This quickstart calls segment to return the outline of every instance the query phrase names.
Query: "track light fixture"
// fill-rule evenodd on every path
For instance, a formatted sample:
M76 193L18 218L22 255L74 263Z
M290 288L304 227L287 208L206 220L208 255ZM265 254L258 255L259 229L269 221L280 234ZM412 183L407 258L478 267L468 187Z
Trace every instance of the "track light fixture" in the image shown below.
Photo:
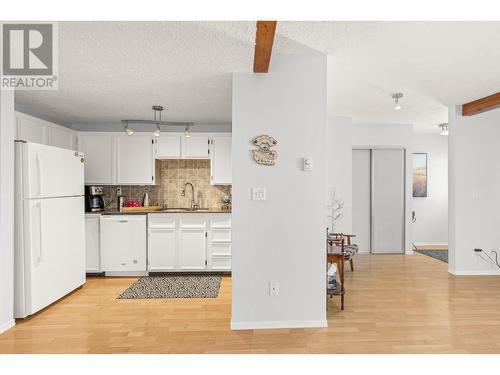
M133 135L134 131L129 128L129 123L140 124L155 125L155 129L153 133L154 137L160 137L161 133L161 126L184 127L185 129L185 135L187 138L190 137L189 127L194 124L191 122L178 122L162 121L162 112L165 108L162 106L156 105L152 106L153 114L153 120L133 119L124 119L120 121L124 124L124 130L127 135Z
M153 134L155 135L153 136L160 137L161 132L159 123L161 122L161 114L164 108L161 106L156 106L158 105L152 107L152 108L154 112L154 120L156 123L156 128Z
M395 93L390 96L394 99L395 104L394 109L395 110L400 110L401 108L401 104L399 102L400 99L404 96L403 93Z
M130 136L134 134L134 133L135 132L128 127L128 123L127 121L124 127L124 130L126 134L126 135Z

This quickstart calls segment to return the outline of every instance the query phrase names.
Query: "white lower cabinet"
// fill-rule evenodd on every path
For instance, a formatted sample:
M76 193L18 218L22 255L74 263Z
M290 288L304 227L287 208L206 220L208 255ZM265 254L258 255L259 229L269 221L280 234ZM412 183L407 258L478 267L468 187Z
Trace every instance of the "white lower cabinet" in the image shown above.
M207 253L208 255L207 269L217 271L231 271L231 214L221 213L219 214L215 214L210 218L210 222Z
M97 273L101 272L100 259L100 234L99 236L100 228L100 214L85 214L85 231L86 241L85 245L86 251L86 273Z
M162 215L149 215L148 220L149 225L148 232L148 271L171 271L176 269L177 259L176 260L177 255L176 250L178 246L177 231L177 223L174 217Z
M101 256L102 262L102 271L107 272L146 272L146 233L147 229L146 222L146 215L102 215L100 221Z
M230 271L231 267L231 227L230 214L211 213L213 214L193 213L182 214L172 213L148 215L148 270L152 272L167 271L202 271L206 270L223 271Z
M179 237L178 256L178 268L182 270L204 270L207 262L206 251L207 229L207 217L202 214L190 214L182 215L179 216L179 229L178 233Z

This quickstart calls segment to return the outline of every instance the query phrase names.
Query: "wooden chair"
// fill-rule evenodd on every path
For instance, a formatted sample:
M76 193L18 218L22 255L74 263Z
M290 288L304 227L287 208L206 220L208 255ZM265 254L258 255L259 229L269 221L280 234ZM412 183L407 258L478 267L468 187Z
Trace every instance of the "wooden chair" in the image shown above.
M345 256L344 260L349 262L350 264L351 271L354 271L353 259L355 254L358 252L358 247L357 245L352 243L352 238L357 236L352 234L334 233L329 236L334 236L338 238L343 238L345 241L344 248L345 252Z

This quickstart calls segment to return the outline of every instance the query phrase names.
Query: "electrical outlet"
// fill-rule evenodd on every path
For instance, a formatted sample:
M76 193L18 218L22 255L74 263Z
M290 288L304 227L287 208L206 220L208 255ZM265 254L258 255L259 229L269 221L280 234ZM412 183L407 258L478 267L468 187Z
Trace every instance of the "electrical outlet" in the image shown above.
M279 283L276 281L270 281L269 284L269 295L272 296L278 296L279 294Z
M122 195L122 191L121 188L117 188L116 191L116 195L118 195L118 196Z

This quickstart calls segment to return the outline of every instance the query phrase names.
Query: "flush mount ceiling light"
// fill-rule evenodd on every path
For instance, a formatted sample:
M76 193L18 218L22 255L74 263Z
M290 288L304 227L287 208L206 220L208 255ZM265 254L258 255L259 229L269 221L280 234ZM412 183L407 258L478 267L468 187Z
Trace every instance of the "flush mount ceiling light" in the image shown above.
M161 133L160 125L184 127L186 129L185 134L186 138L190 136L189 131L189 127L194 124L191 122L174 122L162 121L161 115L164 108L163 106L156 105L152 106L153 114L153 120L139 120L129 119L121 120L122 124L124 124L124 130L126 134L130 136L135 132L129 128L129 123L142 124L152 124L156 126L153 135L159 138Z
M448 124L446 123L444 123L439 125L440 131L440 135L444 136L448 136L449 135Z
M189 138L191 137L189 127L189 126L188 124L185 128L185 133L184 131L185 138Z
M126 135L130 136L134 134L134 131L129 128L128 126L128 122L126 122L124 128L124 132L125 130Z
M401 108L401 104L400 106L399 100L404 96L403 93L395 93L390 96L394 99L395 104L394 109L395 110L400 110Z

